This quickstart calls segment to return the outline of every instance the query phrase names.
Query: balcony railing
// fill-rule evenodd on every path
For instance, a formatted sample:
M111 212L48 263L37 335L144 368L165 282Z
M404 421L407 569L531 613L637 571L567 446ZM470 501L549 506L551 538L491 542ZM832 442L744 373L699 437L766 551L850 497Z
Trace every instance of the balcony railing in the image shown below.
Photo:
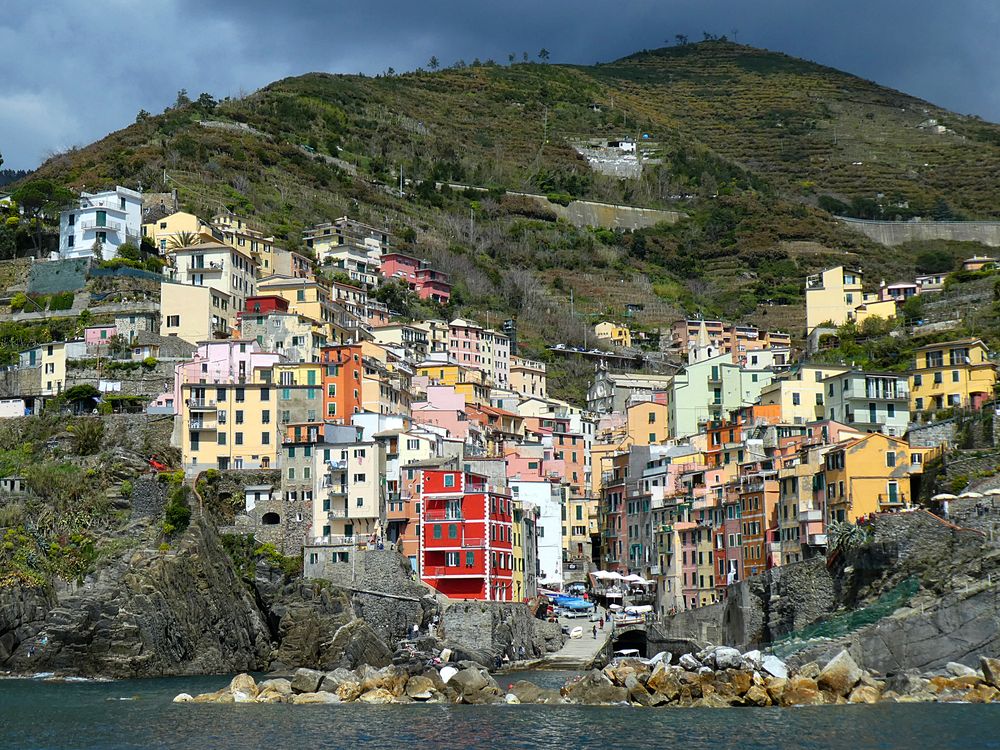
M346 509L333 509L327 512L327 517L330 519L346 519L348 516Z
M322 488L326 490L328 495L333 496L346 496L348 493L348 485L344 484L340 484L332 485L332 484Z
M348 461L346 460L331 460L327 462L329 470L334 471L339 471L346 470Z
M114 232L115 234L122 232L123 225L119 222L109 220L102 223L93 220L89 221L84 221L80 223L81 230L89 231L91 230Z
M426 509L424 513L425 520L430 521L460 521L464 520L464 516L460 510L439 509Z
M189 423L189 429L194 430L217 430L217 422L214 420L191 419Z
M424 576L430 578L436 578L446 576L447 568L443 566L429 566L424 568Z
M892 506L906 505L906 495L903 493L898 493L894 495L880 493L878 496L879 505Z
M464 539L462 545L463 547L476 549L484 547L484 538L478 538L470 537Z
M216 411L216 401L212 400L189 398L187 402L189 409L193 410Z

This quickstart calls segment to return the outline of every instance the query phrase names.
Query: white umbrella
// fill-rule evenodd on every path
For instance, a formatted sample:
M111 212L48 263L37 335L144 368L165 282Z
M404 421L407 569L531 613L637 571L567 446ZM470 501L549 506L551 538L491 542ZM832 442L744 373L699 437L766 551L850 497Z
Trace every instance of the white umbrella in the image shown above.
M640 576L636 574L631 574L623 578L624 582L636 583L640 583L645 580Z
M609 579L613 577L613 575L610 571L598 570L592 573L593 576L598 579Z
M985 495L990 496L1000 496L1000 488L993 488L995 489L986 490Z
M956 495L947 493L944 493L933 496L931 499L934 501L942 501L958 499Z
M982 498L983 494L976 492L970 491L959 494L959 498Z

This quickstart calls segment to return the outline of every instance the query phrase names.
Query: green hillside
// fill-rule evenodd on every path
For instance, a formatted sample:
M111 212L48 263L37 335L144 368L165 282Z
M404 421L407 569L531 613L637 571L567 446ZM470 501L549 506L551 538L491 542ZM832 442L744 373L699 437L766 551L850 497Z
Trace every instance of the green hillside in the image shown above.
M139 183L147 190L178 189L184 206L206 216L223 209L252 215L293 247L307 224L346 214L406 231L416 251L451 271L458 282L457 306L469 313L519 314L525 339L540 352L541 334L578 342L589 315L621 315L627 302L645 306L636 323L653 328L686 311L746 318L762 303L785 306L781 320L801 321L802 276L834 262L862 263L873 280L914 273L913 253L882 248L842 227L825 209L865 216L996 217L1000 212L1000 127L953 113L844 73L771 52L720 41L649 51L595 67L533 64L481 65L376 78L315 73L279 81L241 100L180 102L162 115L147 117L91 146L52 158L35 174L75 188ZM530 200L504 194L504 189L682 210L691 218L628 235L571 228ZM574 141L649 134L642 177L624 180L595 173L573 147ZM441 181L493 188L489 193L435 188ZM398 194L400 168L407 181L405 197ZM931 118L948 130L939 134L926 124ZM570 316L569 291L574 291L576 317Z

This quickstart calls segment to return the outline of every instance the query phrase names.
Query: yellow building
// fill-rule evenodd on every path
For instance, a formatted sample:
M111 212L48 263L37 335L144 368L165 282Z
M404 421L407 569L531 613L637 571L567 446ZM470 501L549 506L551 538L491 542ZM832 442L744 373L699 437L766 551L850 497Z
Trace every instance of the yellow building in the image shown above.
M176 336L192 344L213 339L216 335L225 336L231 332L230 322L233 318L235 301L229 293L207 286L199 286L165 281L160 284L161 291L160 304L160 336Z
M761 390L760 405L779 405L781 409L781 420L786 423L799 424L823 418L824 412L824 388L823 379L846 372L851 368L845 366L810 364L796 365L787 377L771 382Z
M596 338L600 340L609 341L614 345L624 347L632 347L632 342L631 331L627 326L623 326L609 321L605 321L595 325L594 331Z
M525 396L534 396L545 398L547 389L546 376L546 367L544 363L539 362L512 355L510 359L510 390Z
M628 405L626 412L626 431L628 444L644 446L665 443L670 437L670 426L669 421L670 409L667 405L649 401L644 401Z
M164 273L170 281L196 286L208 287L231 296L233 304L229 309L228 324L231 329L237 327L237 315L244 308L246 298L256 294L256 281L254 261L250 255L239 250L217 242L205 242L194 246L170 251L168 256L172 266L165 268Z
M889 319L896 316L895 302L891 300L880 301L875 293L863 293L863 277L860 270L839 266L808 277L806 281L806 300L807 334L817 327L827 323L838 326L851 321L861 324L867 318L877 317Z
M276 467L278 443L278 420L275 389L270 384L256 383L211 385L194 383L184 383L180 386L183 408L179 409L180 429L180 445L186 469L190 474L205 468L228 469L263 469Z
M938 448L912 448L907 441L879 433L870 433L837 446L826 453L823 473L826 496L827 521L855 522L859 518L873 513L895 511L910 507L913 501L912 478L922 474L924 462L938 453Z
M161 254L165 254L171 250L185 246L222 241L222 234L207 222L192 214L184 212L177 212L156 221L142 225L142 236L155 245Z
M992 398L996 381L996 364L988 360L989 350L981 340L969 338L924 346L916 350L914 367L909 376L911 412L919 412L957 407L964 408L978 408L986 401Z

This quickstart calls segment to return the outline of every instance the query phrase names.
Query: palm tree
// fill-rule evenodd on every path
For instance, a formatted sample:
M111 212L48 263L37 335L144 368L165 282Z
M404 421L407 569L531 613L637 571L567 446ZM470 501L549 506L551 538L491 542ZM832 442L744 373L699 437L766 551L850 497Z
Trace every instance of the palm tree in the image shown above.
M200 235L194 232L183 231L175 234L168 241L168 247L171 249L179 249L201 244L201 239Z

